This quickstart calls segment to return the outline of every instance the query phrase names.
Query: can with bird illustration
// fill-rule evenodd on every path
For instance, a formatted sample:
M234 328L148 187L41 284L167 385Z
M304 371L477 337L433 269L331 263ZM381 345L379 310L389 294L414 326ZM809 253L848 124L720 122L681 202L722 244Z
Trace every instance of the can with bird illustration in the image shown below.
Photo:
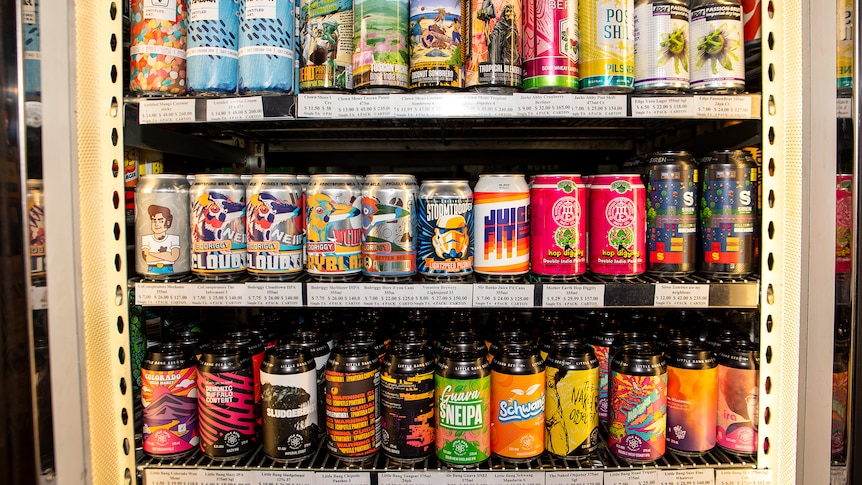
M301 92L328 91L348 91L353 89L352 61L353 47L353 25L354 17L352 0L300 0L299 44L301 44L299 60L299 88Z
M345 281L354 279L362 272L361 251L362 236L361 199L360 185L355 175L339 174L312 174L306 189L306 231L307 237L306 250L307 256L306 271L317 280L336 281Z
M532 0L525 2L524 25L524 57L523 90L542 93L557 93L576 92L579 86L578 70L579 44L578 13L578 3L574 1L556 0L545 1Z
M247 245L248 257L248 272L262 280L286 280L299 276L303 269L302 252L303 244L304 209L301 204L302 189L296 177L288 174L256 174L251 177L246 189L248 203L246 228L248 239Z
M690 11L687 0L636 0L634 11L634 45L635 71L634 88L639 92L664 93L676 93L689 89L689 23Z
M472 0L470 12L469 45L465 57L465 87L483 92L514 92L522 87L522 50L523 22L521 0Z
M416 215L415 206L418 193L418 185L414 176L405 174L374 174L366 176L362 192L362 223L363 233L362 246L363 274L377 281L397 281L406 280L416 272Z
M245 188L239 176L226 174L197 174L190 190L192 258L192 273L202 279L215 280L235 279L245 272L247 260L246 245L246 221Z
M354 15L353 50L352 60L353 64L353 85L356 90L368 94L386 94L404 90L409 86L408 73L409 66L408 43L409 0L354 0L353 11Z
M294 92L296 39L295 31L296 15L296 0L242 0L240 10L238 61L238 93L243 94L280 93L290 94Z
M464 34L467 24L462 18L464 5L469 6L470 1L452 0L410 0L408 43L410 48L409 78L410 88L415 91L434 90L456 90L463 87L463 74L464 54L467 47L464 40L469 40L469 36Z

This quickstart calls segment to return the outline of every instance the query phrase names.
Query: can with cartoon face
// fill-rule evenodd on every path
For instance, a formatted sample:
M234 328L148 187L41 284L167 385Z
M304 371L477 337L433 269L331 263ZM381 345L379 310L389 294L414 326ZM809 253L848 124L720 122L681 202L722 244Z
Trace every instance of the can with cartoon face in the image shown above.
M306 191L307 272L316 279L328 281L348 281L356 278L362 270L361 257L362 227L360 186L355 176L336 174L313 174L310 179Z
M190 273L190 260L189 255L191 248L189 228L189 184L183 175L157 174L159 175L141 175L135 190L135 271L144 278L156 280L169 280L178 279Z
M247 201L247 217L246 228L248 239L248 272L261 280L286 280L298 277L303 270L302 253L303 223L302 190L295 176L283 174L254 174L250 179L246 189Z
M428 281L453 282L467 280L473 271L473 193L467 180L425 180L420 187L417 208L417 271Z
M246 223L245 188L239 176L222 174L196 174L190 193L191 217L192 272L201 279L216 280L227 280L237 278L245 272L247 260L246 245Z

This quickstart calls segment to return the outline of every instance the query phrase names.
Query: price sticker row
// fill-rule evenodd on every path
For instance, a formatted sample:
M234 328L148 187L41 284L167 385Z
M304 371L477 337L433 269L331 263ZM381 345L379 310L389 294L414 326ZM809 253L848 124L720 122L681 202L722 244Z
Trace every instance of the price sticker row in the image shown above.
M654 303L652 304L657 307L709 307L709 284L675 284L659 283L655 285Z
M473 306L479 308L492 307L528 308L534 306L535 301L534 296L534 285L504 284L475 284L473 290Z
M467 308L473 306L473 286L468 284L446 284L442 285L420 284L330 283L307 283L308 306L345 307L368 306L410 307Z
M137 282L135 286L135 304L147 306L270 306L299 307L303 305L301 283L220 283L216 284L198 283L145 283Z
M633 96L631 100L631 113L633 118L654 118L658 117L677 118L718 118L747 119L759 116L759 106L754 105L759 102L759 97L743 95L741 96Z
M599 284L588 285L578 284L544 284L542 290L542 306L552 308L595 308L604 306L605 289L605 285Z
M771 485L773 482L773 475L772 470L744 469L719 469L715 471L715 485L736 485L740 484L751 485Z

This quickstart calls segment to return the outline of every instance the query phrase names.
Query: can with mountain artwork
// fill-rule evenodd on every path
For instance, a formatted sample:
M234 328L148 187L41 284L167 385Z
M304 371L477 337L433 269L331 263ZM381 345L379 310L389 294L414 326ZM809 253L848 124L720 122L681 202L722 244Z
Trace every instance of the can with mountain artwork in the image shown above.
M589 264L591 272L604 277L631 277L644 273L646 269L646 209L645 205L646 191L639 174L605 174L595 176L589 190Z
M651 155L647 161L647 234L648 272L664 276L678 276L694 272L696 267L697 245L697 192L698 174L692 157L686 152L659 152Z
M260 378L262 386L262 449L265 454L276 461L289 463L302 460L316 450L319 427L317 409L317 390L315 362L309 350L297 345L281 345L267 351L260 370Z
M197 388L196 383L197 373L194 355L190 347L173 344L161 344L148 349L141 366L141 386L143 445L144 452L157 458L174 458L194 452L200 441L198 430Z
M596 404L598 397L599 375L599 364L595 355L588 346L574 342L553 344L546 361L545 447L550 454L564 458L588 455L597 449L599 440L599 421Z
M533 179L530 192L531 222L531 271L535 274L548 277L550 281L567 279L586 272L586 238L587 212L586 208L587 190L580 176L576 174L570 175L538 175Z

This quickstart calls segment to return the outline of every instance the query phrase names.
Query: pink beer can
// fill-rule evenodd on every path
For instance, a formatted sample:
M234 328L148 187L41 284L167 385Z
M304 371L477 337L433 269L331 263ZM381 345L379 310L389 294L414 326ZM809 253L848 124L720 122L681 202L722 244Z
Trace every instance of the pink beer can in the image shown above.
M646 209L645 205L646 191L639 174L601 174L594 176L589 191L589 261L590 271L600 276L617 277L630 277L644 273L646 269Z
M586 273L586 209L587 189L580 175L576 174L556 174L554 175L537 175L532 182L530 196L530 211L533 216L531 222L531 269L534 274L550 277L552 281Z

